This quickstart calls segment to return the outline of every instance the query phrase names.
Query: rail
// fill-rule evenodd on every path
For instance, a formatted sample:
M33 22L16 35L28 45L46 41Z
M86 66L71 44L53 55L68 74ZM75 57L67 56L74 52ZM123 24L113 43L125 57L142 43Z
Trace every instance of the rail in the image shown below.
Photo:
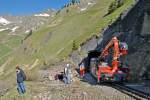
M134 88L129 87L122 84L112 83L111 85L113 85L114 88L116 88L116 89L121 89L123 92L126 92L129 95L131 96L131 95L135 97L141 97L150 100L150 93L145 93L145 92L136 89L133 89ZM132 94L129 94L132 93ZM131 92L129 93L129 92ZM134 95L133 95L134 94Z

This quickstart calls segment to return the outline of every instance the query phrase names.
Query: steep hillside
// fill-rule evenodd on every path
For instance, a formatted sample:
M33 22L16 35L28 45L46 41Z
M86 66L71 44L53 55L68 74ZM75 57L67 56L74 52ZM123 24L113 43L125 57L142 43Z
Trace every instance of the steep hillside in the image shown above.
M0 68L0 79L3 80L9 80L6 82L10 82L15 83L14 77L15 73L15 65L18 64L22 65L24 69L29 70L31 75L33 79L38 78L34 75L38 74L40 68L42 68L46 66L50 66L51 63L57 61L66 59L71 52L72 52L73 42L74 41L77 46L85 42L89 39L94 36L100 36L99 32L100 32L106 27L117 19L123 11L127 9L133 4L134 4L134 0L123 0L125 1L123 5L115 10L112 14L108 14L108 9L110 5L113 0L82 0L80 4L71 5L62 9L56 13L55 17L53 17L49 23L31 34L24 40L20 43L23 43L16 49L12 53L1 65Z
M108 0L98 0L100 1L96 1L92 2L90 1L86 3L87 7L86 10L83 11L81 7L85 6L86 5L82 6L82 3L78 5L72 5L68 7L62 9L61 11L57 13L56 17L54 17L51 23L35 32L25 41L23 41L23 43L16 52L14 52L12 56L11 55L12 60L4 69L4 71L8 69L9 69L16 64L20 64L25 66L27 67L33 64L38 60L38 64L42 64L43 66L43 63L48 62L48 63L52 60L58 59L60 58L62 59L68 55L72 50L73 41L76 41L77 46L78 45L82 43L94 35L97 35L98 32L104 28L109 24L116 20L116 19L120 14L123 11L129 7L133 3L135 3L131 0L125 0L125 1L124 5L119 8L113 13L109 15L107 15L108 8L110 4L113 0L112 1ZM12 69L9 73L9 74L13 73Z
M104 17L107 13L108 6L109 6L111 2L110 0L106 1L108 0L102 1L103 0L99 1L91 7L87 8L87 10L83 11L78 7L78 5L71 6L67 8L64 8L49 25L35 33L23 44L24 46L30 49L30 46L27 44L32 44L33 47L37 49L37 52L42 53L42 52L45 54L41 54L41 56L44 55L51 57L62 57L66 56L71 52L72 48L73 40L74 40L79 44L85 41L92 36L97 34L101 29L107 26L110 21L112 21L116 19L119 15L132 1L128 0L127 1L125 4L114 13L105 17Z

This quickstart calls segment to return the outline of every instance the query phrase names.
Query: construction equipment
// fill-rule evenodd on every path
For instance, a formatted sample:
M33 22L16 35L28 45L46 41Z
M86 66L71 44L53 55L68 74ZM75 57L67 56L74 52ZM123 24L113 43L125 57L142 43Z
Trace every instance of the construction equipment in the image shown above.
M129 66L122 66L122 63L121 58L126 55L127 55L128 51L128 48L126 43L118 42L120 41L116 38L118 37L113 37L110 41L102 51L103 52L98 52L100 53L99 54L100 55L95 55L91 57L90 58L90 71L92 74L92 75L96 77L98 82L118 82L127 81L129 78ZM95 54L98 54L98 53L95 53ZM93 54L94 54L94 53L90 53Z

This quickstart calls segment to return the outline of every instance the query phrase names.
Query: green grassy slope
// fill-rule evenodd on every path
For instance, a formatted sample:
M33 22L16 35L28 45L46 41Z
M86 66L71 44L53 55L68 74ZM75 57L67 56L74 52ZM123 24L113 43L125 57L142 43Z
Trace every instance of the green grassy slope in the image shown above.
M77 13L78 12L73 13L69 13L74 10L72 10L72 9L76 9L76 6L71 6L69 11L70 12L66 14L65 13L63 19L62 17L58 15L53 21L52 24L54 21L58 25L51 27L52 25L47 26L46 28L42 29L35 33L27 40L26 44L28 43L32 44L36 48L40 48L39 50L40 54L42 52L46 54L47 56L58 57L66 56L71 51L72 43L73 40L77 40L79 43L79 44L83 42L88 38L89 38L93 35L97 34L102 28L106 27L111 20L113 21L118 17L120 13L124 10L132 3L133 3L133 0L126 0L125 4L120 8L112 14L105 17L103 17L107 12L108 7L110 4L112 0L99 0L99 2L95 5L87 10L88 11ZM51 35L45 43L45 40L48 36L49 33L51 33ZM65 8L63 11L66 10Z
M16 48L20 45L22 37L19 36L9 35L9 31L2 31L4 32L0 32L0 65L2 65L6 60L7 62L7 58L11 55L12 55L12 54Z

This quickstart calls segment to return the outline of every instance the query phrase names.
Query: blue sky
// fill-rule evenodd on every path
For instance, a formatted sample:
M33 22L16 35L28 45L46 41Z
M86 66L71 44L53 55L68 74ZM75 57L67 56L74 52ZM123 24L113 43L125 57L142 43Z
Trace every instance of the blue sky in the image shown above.
M19 15L29 15L34 13L38 13L46 10L50 8L57 9L61 8L64 4L70 1L71 0L0 0L0 15L6 14Z

